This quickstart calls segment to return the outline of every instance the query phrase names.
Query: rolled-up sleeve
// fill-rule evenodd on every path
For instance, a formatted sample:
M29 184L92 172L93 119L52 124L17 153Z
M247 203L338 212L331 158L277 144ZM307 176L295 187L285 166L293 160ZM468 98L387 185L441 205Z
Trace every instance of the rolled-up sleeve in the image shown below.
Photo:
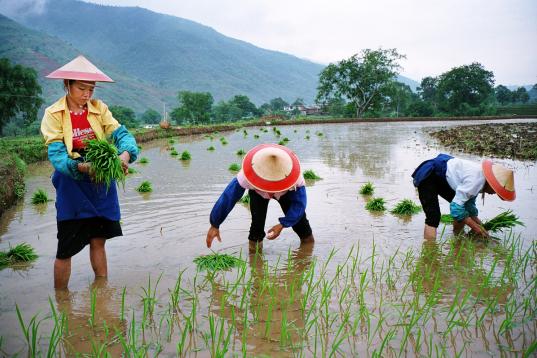
M130 154L130 163L134 162L137 158L139 152L136 141L133 135L127 130L125 126L121 125L120 127L113 131L112 136L115 145L118 149L118 153L120 154L126 151Z
M307 203L307 198L305 186L300 186L296 190L290 191L285 195L290 195L290 199L291 203L287 212L285 216L278 219L283 227L291 227L298 223L298 222L302 217L304 215Z

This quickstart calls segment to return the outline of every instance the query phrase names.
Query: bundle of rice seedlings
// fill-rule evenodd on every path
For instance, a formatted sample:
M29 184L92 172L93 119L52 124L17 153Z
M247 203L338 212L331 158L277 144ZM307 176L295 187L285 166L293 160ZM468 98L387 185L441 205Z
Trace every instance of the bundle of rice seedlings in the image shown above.
M177 149L173 148L172 149L170 153L170 155L175 156L177 156L179 153L175 150Z
M118 184L121 183L124 187L125 181L125 175L118 154L117 148L112 144L105 140L94 139L86 141L86 150L85 161L91 163L92 178L97 183L104 184L108 190L113 180L116 180Z
M308 136L307 134L305 137L306 140L309 140L310 138L309 134Z
M228 143L228 141L224 139L224 140L221 141L222 146L223 145L227 145Z
M190 155L189 151L186 150L181 153L181 155L180 160L187 161L185 160L190 160L191 158L191 153Z
M243 150L245 149L239 149L236 153L236 155L241 156L246 154L247 153Z
M453 217L449 214L441 214L440 222L447 224L452 224L454 220Z
M317 132L316 135L320 137L322 137L324 134L321 132Z
M248 135L248 132L245 130L243 130L243 135L246 136Z
M370 211L379 212L385 211L386 210L385 206L385 202L383 198L373 198L367 202L365 208Z
M214 146L210 146L206 149L209 151L214 151L215 149L215 147Z
M250 202L250 197L248 193L245 193L247 194L240 198L239 201L242 204L249 204Z
M131 167L128 168L128 173L131 174L137 173L137 170Z
M232 171L237 172L241 169L241 165L237 163L233 163L229 166L228 170Z
M323 179L317 175L313 170L307 170L303 172L303 175L304 179L312 180L316 180Z
M403 200L397 203L395 207L391 210L391 213L398 215L405 215L409 216L417 213L421 211L421 206L418 205L411 200L409 199L403 199Z
M169 139L168 142L170 144L174 144L175 142L175 140L173 139Z
M32 200L32 204L37 205L37 204L41 204L51 201L49 200L47 192L42 189L38 189L33 193Z
M507 228L511 228L515 226L520 225L524 226L524 225L515 214L514 215L510 209L499 214L493 218L483 223L483 228L488 231L495 232L500 231Z
M140 157L139 163L144 164L150 163L149 162L149 161L146 157L142 157L141 159Z
M279 145L286 146L287 142L282 140L278 142Z
M254 134L254 139L258 139L261 137L257 134Z
M143 181L138 187L136 190L139 192L144 193L148 192L152 192L152 186L150 182L148 181Z
M21 262L30 262L36 260L39 256L35 253L35 249L27 243L21 243L12 248L10 245L10 250L7 252L0 252L0 268Z
M192 261L197 265L197 269L200 271L204 270L209 271L215 271L226 270L245 264L245 262L238 258L231 255L226 254L212 253L214 254L199 256Z
M291 140L287 137L285 137L281 140L284 142L288 142Z
M370 182L368 182L361 186L361 187L359 191L360 194L363 195L372 195L374 192L374 185Z

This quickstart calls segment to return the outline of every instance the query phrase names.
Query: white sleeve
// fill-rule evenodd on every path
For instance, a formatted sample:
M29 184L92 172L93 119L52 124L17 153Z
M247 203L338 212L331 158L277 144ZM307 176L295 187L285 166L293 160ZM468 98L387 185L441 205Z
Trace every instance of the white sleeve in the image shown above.
M473 168L464 168L462 175L462 180L455 190L455 196L453 200L456 204L463 206L466 202L472 198L476 197L483 188L485 183L485 178L481 171L477 170Z

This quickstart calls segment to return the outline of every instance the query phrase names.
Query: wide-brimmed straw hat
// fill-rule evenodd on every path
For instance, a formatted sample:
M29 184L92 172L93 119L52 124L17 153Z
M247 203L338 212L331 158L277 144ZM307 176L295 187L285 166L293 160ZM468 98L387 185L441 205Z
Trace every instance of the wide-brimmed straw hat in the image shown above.
M274 144L261 144L251 149L244 157L242 167L244 175L247 181L255 188L262 191L271 193L280 192L287 190L294 186L299 178L301 172L299 160L295 153L285 146Z
M114 82L111 78L104 73L83 56L80 55L68 63L47 75L46 78L53 79L62 79L95 82Z
M494 164L491 160L487 159L482 162L482 167L485 178L488 183L496 193L502 200L509 201L513 201L516 197L515 189L514 184L514 174L513 170L508 169L503 166L499 164Z

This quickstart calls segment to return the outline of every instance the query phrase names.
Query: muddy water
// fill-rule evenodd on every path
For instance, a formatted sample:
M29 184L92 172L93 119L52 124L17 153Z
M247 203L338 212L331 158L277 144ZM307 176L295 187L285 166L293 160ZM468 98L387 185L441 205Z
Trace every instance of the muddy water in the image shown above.
M126 287L125 306L134 307L138 318L142 309L141 296L150 276L153 284L161 274L156 297L159 307L165 306L179 272L185 268L185 277L194 277L193 257L211 252L205 246L205 236L209 226L208 217L213 204L234 174L228 170L229 164L242 162L236 152L264 142L277 142L285 137L290 140L287 145L300 156L303 170L312 169L323 179L307 184L308 202L307 212L316 240L314 247L305 253L293 231L286 229L278 240L264 243L263 255L266 261L275 262L288 256L289 249L296 256L314 257L322 263L332 248L337 248L336 259L343 257L356 243L366 253L374 248L379 258L388 257L397 252L430 250L423 244L422 234L424 217L422 212L409 219L402 219L388 213L373 216L365 208L365 199L358 194L359 187L369 180L375 184L375 196L384 197L390 210L403 197L419 202L409 175L419 163L445 150L424 133L430 129L461 124L457 122L434 123L418 122L414 123L389 123L280 126L281 137L276 138L271 126L266 133L256 128L246 128L247 136L242 131L214 134L212 140L203 136L175 139L175 144L169 145L167 139L144 144L141 155L150 161L146 164L133 164L138 173L129 176L124 190L119 190L124 237L111 239L107 244L109 282L94 282L87 248L73 259L69 293L56 294L52 288L52 269L56 248L56 229L54 201L37 207L30 204L31 194L38 188L44 188L54 199L54 190L49 179L52 169L48 163L30 166L26 183L27 193L24 199L0 219L0 250L24 241L31 244L41 256L31 265L0 270L0 334L3 338L0 352L11 354L25 347L14 308L16 303L27 319L38 312L49 313L49 296L56 307L67 311L74 321L80 320L79 328L87 324L91 290L97 286L97 314L108 322L119 322L121 294ZM516 169L517 200L512 203L503 202L494 196L487 196L484 205L479 201L480 217L489 218L506 209L512 209L527 226L516 229L527 248L537 237L537 170L535 163L506 160L498 161ZM246 252L249 221L248 207L238 204L221 227L222 243L215 242L213 249L233 253ZM90 351L90 337L81 332L73 334L70 351ZM249 344L249 353L256 354L271 351L270 342L253 339ZM275 224L281 213L277 203L271 202L267 219L267 229ZM190 161L183 162L168 153L171 145L180 153L187 149L193 157ZM153 193L140 195L135 189L145 179L153 184ZM458 153L459 157L480 161L477 156ZM210 295L206 292L208 301L218 296L218 287ZM45 322L42 327L45 337L51 324ZM164 347L164 352L171 355L176 347ZM447 202L442 202L442 212L449 213ZM225 137L229 143L222 146L219 137ZM200 350L199 355L207 355L208 351ZM254 275L256 266L249 265ZM214 151L206 150L212 144Z

